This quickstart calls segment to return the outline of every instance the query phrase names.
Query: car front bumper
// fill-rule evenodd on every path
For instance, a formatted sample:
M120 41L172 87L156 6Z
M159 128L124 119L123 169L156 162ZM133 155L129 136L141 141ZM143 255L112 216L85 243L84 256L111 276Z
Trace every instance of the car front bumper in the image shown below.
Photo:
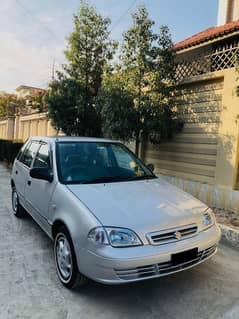
M107 284L120 284L153 278L164 276L190 268L199 264L211 257L216 253L221 234L220 229L217 224L205 231L198 233L196 236L173 243L155 246L151 245L147 245L135 247L123 248L114 248L109 245L94 251L86 249L80 249L78 264L81 272L88 277L96 281ZM183 252L194 248L198 248L198 254L196 258L180 264L173 265L171 261L172 254Z

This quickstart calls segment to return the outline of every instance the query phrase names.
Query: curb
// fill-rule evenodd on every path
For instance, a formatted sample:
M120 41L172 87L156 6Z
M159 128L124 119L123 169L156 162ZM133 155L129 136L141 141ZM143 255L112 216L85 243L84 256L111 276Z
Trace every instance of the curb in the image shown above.
M234 229L222 224L219 224L219 225L221 229L221 242L226 244L229 245L235 249L237 249L239 252L239 230Z

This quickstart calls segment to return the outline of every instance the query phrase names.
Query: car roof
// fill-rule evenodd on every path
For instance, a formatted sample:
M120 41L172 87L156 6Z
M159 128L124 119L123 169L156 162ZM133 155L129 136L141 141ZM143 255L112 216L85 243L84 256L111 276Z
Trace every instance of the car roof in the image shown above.
M72 142L70 141L79 142L94 142L115 143L119 143L120 141L102 138L89 137L63 136L50 136L52 137L46 136L34 136L29 139L30 140L40 141L51 142Z

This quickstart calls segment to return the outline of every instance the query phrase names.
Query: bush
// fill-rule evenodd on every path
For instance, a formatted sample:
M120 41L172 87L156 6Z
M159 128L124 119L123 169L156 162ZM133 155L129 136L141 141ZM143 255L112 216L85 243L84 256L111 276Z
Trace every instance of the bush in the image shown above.
M0 161L5 161L9 164L13 163L14 160L23 144L23 142L8 140L0 140Z

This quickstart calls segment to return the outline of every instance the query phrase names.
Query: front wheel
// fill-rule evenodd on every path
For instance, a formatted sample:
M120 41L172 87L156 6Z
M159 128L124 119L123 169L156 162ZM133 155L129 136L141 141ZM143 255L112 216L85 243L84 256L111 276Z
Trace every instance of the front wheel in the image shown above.
M12 208L13 212L16 217L21 218L25 216L26 214L25 210L24 209L21 205L19 201L19 198L15 187L13 187L12 190Z
M70 289L82 286L87 283L87 278L80 273L78 269L75 253L71 238L66 228L62 227L57 234L54 241L54 250L55 262L58 276L63 285Z

